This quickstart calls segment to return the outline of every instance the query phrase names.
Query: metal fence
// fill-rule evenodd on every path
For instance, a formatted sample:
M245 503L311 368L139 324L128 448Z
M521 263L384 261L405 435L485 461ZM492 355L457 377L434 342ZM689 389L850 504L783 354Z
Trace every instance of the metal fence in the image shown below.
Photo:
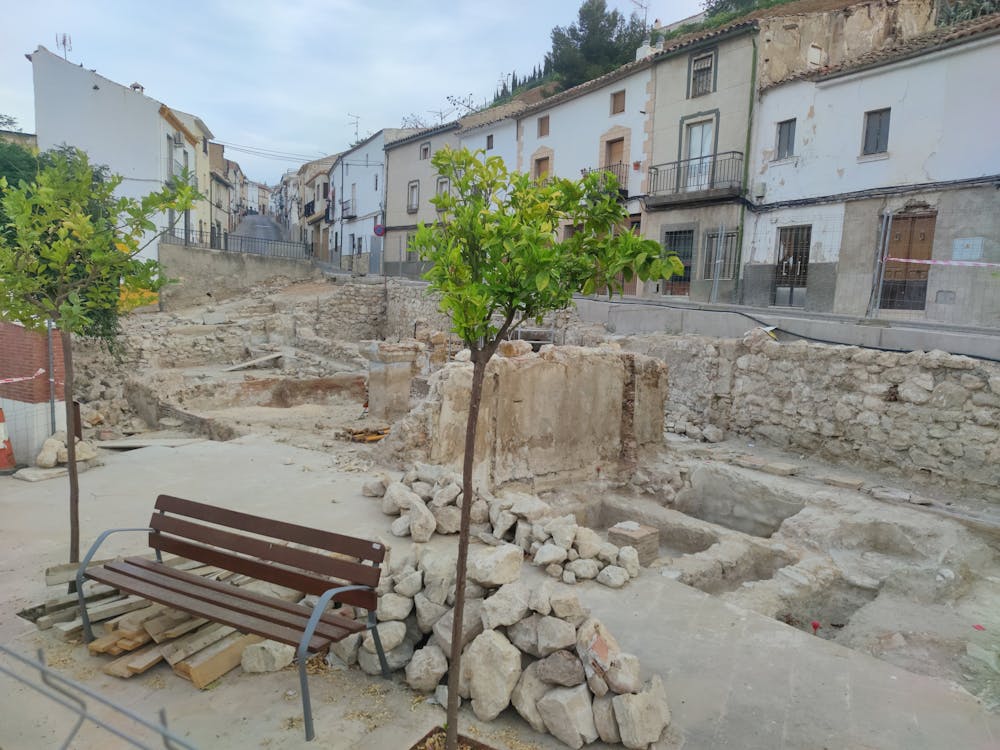
M260 238L223 232L196 230L188 230L178 227L163 232L161 241L170 244L273 257L308 260L313 256L309 244L300 242Z

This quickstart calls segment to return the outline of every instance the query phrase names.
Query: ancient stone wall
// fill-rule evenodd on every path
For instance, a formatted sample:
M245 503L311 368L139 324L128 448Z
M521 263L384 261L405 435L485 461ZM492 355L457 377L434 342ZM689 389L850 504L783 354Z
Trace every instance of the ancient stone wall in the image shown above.
M388 280L385 287L385 317L383 325L383 337L389 340L397 340L415 337L415 326L425 326L432 330L449 331L451 327L449 319L438 310L438 297L428 293L427 283L402 280Z
M844 465L860 465L906 478L973 488L979 495L1000 501L1000 364L937 352L900 353L800 342L778 343L762 332L753 332L741 341L655 335L627 338L623 347L662 359L670 369L671 385L666 410L667 428L696 437L720 435L719 430L757 437L782 447L808 452Z

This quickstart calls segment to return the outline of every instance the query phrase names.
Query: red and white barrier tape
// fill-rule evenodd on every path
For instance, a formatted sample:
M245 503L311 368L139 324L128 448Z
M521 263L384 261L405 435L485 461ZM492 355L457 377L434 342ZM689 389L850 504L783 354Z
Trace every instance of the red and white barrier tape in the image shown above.
M964 267L973 267L1000 268L1000 264L971 261L966 261L918 259L886 257L884 261L891 262L898 262L925 265L934 265Z
M46 373L46 370L40 367L33 375L24 377L0 379L0 385L25 381L32 380Z

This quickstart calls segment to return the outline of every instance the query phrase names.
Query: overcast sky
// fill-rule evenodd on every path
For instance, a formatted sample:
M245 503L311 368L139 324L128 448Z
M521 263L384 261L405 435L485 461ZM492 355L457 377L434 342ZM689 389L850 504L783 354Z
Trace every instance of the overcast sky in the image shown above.
M358 131L362 137L384 127L399 127L403 117L413 112L433 124L441 111L455 117L446 97L472 95L478 103L491 97L505 71L529 72L549 48L551 27L574 23L581 0L295 0L285 3L250 0L171 0L167 3L103 0L31 1L5 4L0 32L0 113L16 117L22 131L35 132L31 66L24 56L41 44L57 54L56 34L69 33L73 42L67 58L126 86L138 80L148 95L178 109L200 116L219 141L315 158L342 150L355 138L351 114L360 116ZM226 148L251 179L274 184L285 169L306 160L268 159ZM648 0L648 20L670 23L698 12L701 0ZM628 15L637 9L631 0L608 0L608 6Z

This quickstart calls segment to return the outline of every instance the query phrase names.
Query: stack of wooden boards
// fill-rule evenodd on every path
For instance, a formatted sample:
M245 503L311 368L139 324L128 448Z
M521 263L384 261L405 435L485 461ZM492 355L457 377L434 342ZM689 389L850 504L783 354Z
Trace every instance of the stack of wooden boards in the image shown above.
M105 673L123 678L143 673L163 660L176 672L202 689L240 664L244 648L265 639L257 635L240 633L235 628L207 621L138 596L129 595L107 586L87 581L84 587L88 615L96 638L87 646L92 654L105 654L116 657L102 668ZM52 628L65 641L82 638L82 621L79 616L76 594L61 594L49 598L41 608L46 612L35 621L40 629ZM178 569L238 586L255 586L261 584L250 577L175 556L163 562ZM46 584L57 587L75 578L76 565L63 565L46 569ZM302 597L299 592L285 590L278 595L297 602ZM110 560L98 560L90 564L101 565ZM272 586L269 593L276 594Z

